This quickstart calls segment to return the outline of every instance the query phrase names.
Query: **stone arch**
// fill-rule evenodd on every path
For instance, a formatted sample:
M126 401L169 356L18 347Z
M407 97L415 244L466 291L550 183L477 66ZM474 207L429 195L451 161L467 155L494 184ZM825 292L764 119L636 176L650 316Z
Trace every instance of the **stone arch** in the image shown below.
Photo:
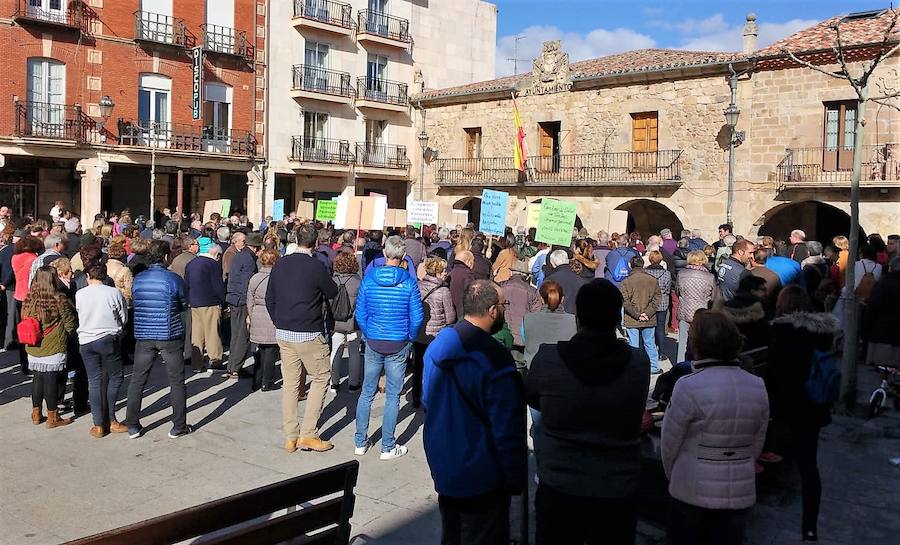
M648 236L659 233L662 229L667 228L672 231L673 237L678 238L683 228L683 224L677 214L667 206L655 200L647 199L635 199L624 202L614 209L628 212L627 232L639 232L645 240Z
M465 197L455 202L452 207L455 210L464 210L468 211L469 222L474 223L476 229L478 228L480 215L481 201L481 197Z
M849 236L850 218L848 211L832 204L814 200L806 200L779 204L763 214L756 223L760 225L758 232L758 236L771 236L777 240L788 240L791 230L798 229L803 230L807 236L807 240L815 240L828 244L837 235ZM864 239L866 235L864 229L860 226L859 233L860 240Z

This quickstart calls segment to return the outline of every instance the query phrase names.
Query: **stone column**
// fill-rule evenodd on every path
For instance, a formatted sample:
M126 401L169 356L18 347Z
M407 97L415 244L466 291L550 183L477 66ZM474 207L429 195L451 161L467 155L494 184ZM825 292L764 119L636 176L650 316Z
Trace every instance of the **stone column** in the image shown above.
M260 224L261 204L260 191L263 186L262 176L256 165L246 172L247 182L247 214L249 219L257 228Z
M101 186L104 173L109 173L109 163L99 158L90 158L81 160L76 164L76 170L81 173L81 220L83 225L88 225L92 224L94 216L101 212Z

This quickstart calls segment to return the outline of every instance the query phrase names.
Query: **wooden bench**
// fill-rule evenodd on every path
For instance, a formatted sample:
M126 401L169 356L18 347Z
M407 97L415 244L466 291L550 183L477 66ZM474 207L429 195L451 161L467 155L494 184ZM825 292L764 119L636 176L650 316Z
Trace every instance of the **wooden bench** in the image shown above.
M255 489L119 528L69 542L63 545L168 545L207 535L203 545L233 545L251 543L255 545L272 545L288 541L293 545L345 545L349 543L351 527L349 521L353 513L355 498L353 491L357 480L359 465L358 461L350 461L336 466ZM298 508L286 514L265 520L253 520L290 508ZM311 506L297 507L308 502L329 497L336 496Z

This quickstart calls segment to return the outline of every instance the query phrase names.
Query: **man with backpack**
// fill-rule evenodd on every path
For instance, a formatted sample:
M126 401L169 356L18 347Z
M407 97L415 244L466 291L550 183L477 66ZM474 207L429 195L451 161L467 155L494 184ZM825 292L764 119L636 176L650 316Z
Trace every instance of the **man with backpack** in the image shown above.
M618 247L608 252L605 259L605 270L604 277L614 285L619 288L621 283L631 274L631 260L635 257L640 257L640 254L635 250L621 243Z

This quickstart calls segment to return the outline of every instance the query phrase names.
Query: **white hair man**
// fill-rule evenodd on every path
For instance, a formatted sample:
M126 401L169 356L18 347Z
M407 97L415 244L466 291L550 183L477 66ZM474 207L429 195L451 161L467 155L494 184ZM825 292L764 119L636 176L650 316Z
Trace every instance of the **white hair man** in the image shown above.
M66 235L62 234L50 234L44 240L45 251L32 263L29 275L29 286L33 281L34 277L38 269L42 266L49 265L58 258L63 257L67 241Z
M575 314L575 306L577 292L586 281L579 275L572 271L569 261L569 257L566 250L559 249L552 251L549 255L548 261L553 270L545 277L544 282L553 281L560 285L563 297L563 306L566 313Z
M802 230L796 229L791 232L790 237L790 257L795 261L802 264L803 261L810 256L809 250L806 244L807 234Z

